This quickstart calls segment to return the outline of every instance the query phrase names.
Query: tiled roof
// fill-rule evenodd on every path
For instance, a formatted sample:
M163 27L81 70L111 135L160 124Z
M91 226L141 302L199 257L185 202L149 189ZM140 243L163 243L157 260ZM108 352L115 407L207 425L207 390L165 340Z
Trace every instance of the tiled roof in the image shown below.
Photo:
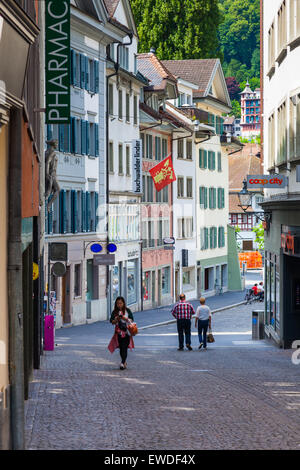
M150 86L156 89L164 89L166 82L165 80L170 80L176 83L177 81L176 79L170 71L166 69L162 62L158 59L154 53L147 53L145 54L138 54L137 58L138 68L139 72L143 74L150 82Z
M232 125L234 124L235 118L234 116L228 116L224 121L224 125Z
M166 60L162 62L173 74L176 78L180 78L184 80L188 81L198 86L200 88L194 91L194 97L200 97L204 96L204 95L212 76L212 74L219 59L191 59L187 60Z
M250 174L261 174L261 163L260 158L255 155L260 151L260 146L253 144L246 144L240 152L229 155L229 191L240 191L242 188L242 183L244 179Z

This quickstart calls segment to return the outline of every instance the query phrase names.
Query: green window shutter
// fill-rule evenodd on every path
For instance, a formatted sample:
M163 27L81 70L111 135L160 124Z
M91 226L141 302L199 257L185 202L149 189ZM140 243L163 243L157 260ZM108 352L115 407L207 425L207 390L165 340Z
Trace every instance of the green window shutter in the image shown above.
M90 135L89 130L90 132L90 126L89 121L87 121L85 122L86 132L86 154L89 155L90 153Z
M215 159L216 155L215 152L212 152L212 170L215 170L216 166L216 162Z
M82 209L81 218L81 232L86 232L86 195L85 191L81 191L81 211Z
M221 235L221 227L219 227L218 230L218 247L220 248L222 246Z
M87 191L86 194L86 232L89 232L90 230L91 212L91 195L89 191Z
M89 66L89 59L86 55L85 57L85 88L88 92L90 89L90 83Z
M219 210L221 207L221 194L220 189L222 188L218 188L217 192L218 198L217 206Z
M218 247L217 246L217 229L215 226L213 231L214 241L214 248Z
M99 196L98 192L95 192L95 221L96 225L95 229L96 233L98 231L97 227L98 227L99 220L98 211L99 200Z
M66 191L64 190L60 190L60 202L59 206L60 224L60 233L66 233Z
M95 124L95 156L98 157L99 157L99 125L97 124Z
M203 168L203 150L201 149L199 149L199 168Z
M221 156L221 152L218 152L218 171L221 172L222 170L222 163Z
M212 209L212 188L209 188L209 208Z
M85 87L85 82L86 78L85 73L85 56L82 54L80 54L80 86L83 90Z
M215 210L216 206L216 188L213 188L213 207Z
M72 48L71 53L71 85L76 85L76 54L74 50Z
M208 205L208 188L205 187L204 190L204 209L207 209Z
M95 90L94 88L95 93L99 93L99 61L97 60L95 60L93 66L94 64L94 72L95 82L94 81Z
M211 151L208 151L208 168L210 171L211 167Z
M210 231L210 247L212 250L213 246L213 229L211 226Z
M224 208L225 208L225 192L224 188L221 188L221 207Z
M206 170L207 166L207 150L204 150L203 153L203 161L204 159L203 164L203 166Z
M199 187L199 201L200 205L204 204L204 198L203 189L204 189L203 187Z
M71 190L71 232L73 233L77 233L78 229L77 228L77 215L78 217L77 210L77 191L75 190Z

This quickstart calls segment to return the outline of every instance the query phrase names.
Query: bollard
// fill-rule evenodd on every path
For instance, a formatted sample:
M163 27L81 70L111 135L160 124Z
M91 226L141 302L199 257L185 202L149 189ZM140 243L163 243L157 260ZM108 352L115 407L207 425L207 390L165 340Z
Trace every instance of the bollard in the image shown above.
M49 351L53 351L54 349L54 316L52 315L47 315L45 316L44 335L44 350Z
M262 310L254 310L256 311L252 311L252 339L255 340L259 340L264 339L265 335L264 330L264 311Z

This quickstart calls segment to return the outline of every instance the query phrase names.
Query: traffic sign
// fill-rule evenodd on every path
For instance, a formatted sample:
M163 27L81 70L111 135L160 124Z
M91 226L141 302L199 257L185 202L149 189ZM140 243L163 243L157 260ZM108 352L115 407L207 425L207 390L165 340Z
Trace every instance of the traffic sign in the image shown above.
M96 265L115 265L115 254L101 254L99 255L95 255L93 259L93 264Z

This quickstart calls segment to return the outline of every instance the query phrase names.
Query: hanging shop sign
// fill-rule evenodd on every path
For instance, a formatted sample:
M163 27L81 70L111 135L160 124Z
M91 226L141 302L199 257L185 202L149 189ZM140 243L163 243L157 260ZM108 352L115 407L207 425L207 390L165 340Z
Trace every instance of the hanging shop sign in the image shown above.
M247 185L248 189L263 188L277 188L281 189L286 187L287 185L287 178L286 176L278 175L247 175Z
M45 65L46 99L46 124L70 124L70 22L70 0L46 0L45 17L45 30L46 34L45 41L46 46Z
M292 256L300 257L300 227L284 226L282 226L281 243L281 247L283 251L283 253Z
M133 185L133 192L136 193L140 194L143 192L142 181L142 141L141 139L137 140L133 140L132 143L132 163L133 179L132 177Z
M94 255L93 260L93 264L96 265L115 265L115 254L103 254L101 255Z
M34 280L38 279L39 275L39 267L37 263L33 262L33 280Z

